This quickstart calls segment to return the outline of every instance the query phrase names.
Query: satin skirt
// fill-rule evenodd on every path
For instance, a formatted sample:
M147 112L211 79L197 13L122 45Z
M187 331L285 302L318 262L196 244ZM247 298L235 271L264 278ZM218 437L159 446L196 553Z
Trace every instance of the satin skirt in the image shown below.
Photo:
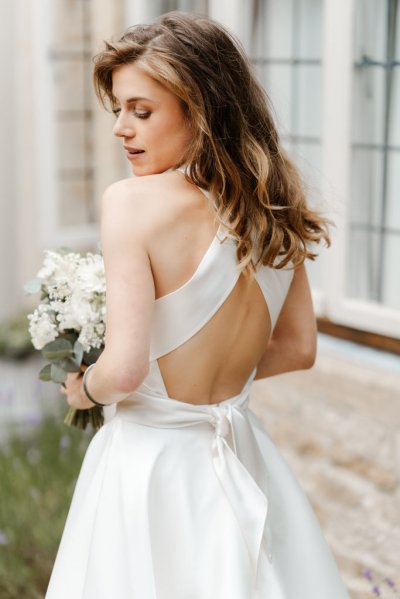
M315 516L304 493L258 419L248 406L248 390L241 394L212 406L197 406L169 399L136 393L119 404L116 412L92 438L83 461L48 587L46 599L349 599L334 561Z

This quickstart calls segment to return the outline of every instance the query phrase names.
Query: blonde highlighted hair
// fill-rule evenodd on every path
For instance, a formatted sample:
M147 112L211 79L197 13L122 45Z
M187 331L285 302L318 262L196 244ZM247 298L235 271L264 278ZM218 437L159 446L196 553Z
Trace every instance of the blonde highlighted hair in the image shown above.
M134 63L180 98L193 133L184 161L187 166L187 176L194 183L208 190L214 199L218 218L237 240L237 258L243 270L249 274L260 264L281 268L291 262L294 267L300 264L307 258L314 260L316 255L309 247L324 240L329 247L328 220L307 205L304 188L298 171L281 146L269 105L268 97L254 76L251 65L239 43L220 25L210 19L173 11L164 15L151 25L140 25L129 28L119 40L105 42L105 49L94 57L94 84L96 93L105 107L115 107L112 85L112 71L119 66Z

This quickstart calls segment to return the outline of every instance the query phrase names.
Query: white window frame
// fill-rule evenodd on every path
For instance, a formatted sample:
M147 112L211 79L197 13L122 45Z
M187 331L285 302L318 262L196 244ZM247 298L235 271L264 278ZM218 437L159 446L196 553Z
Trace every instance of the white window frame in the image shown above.
M35 150L34 155L37 180L35 194L37 198L38 212L39 245L40 249L52 249L62 246L69 246L75 249L84 248L96 245L99 235L97 223L66 226L59 225L61 221L60 204L60 189L57 178L57 149L62 140L57 140L57 131L54 125L55 119L55 90L52 81L52 66L49 57L49 52L51 45L51 26L56 3L51 0L36 0L33 15L33 46L35 55L33 63L35 70L34 74L35 140Z
M337 225L333 232L332 248L322 256L323 264L323 277L321 288L322 300L319 307L321 315L336 323L371 332L400 339L400 305L398 311L384 306L376 302L349 298L346 294L346 277L348 266L349 207L351 200L351 133L354 49L354 0L337 0L333 2L325 0L324 8L323 95L323 141L323 174L332 189L325 188L326 197L334 198L335 209L331 216Z

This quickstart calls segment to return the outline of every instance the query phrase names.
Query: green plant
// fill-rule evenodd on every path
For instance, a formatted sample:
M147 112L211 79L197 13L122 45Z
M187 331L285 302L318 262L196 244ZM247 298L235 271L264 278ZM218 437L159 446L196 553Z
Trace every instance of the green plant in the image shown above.
M27 312L22 310L0 323L0 356L7 358L18 359L23 359L35 352L34 348L32 344L28 328L29 325L27 317Z
M8 441L0 447L0 472L1 490L0 513L0 597L7 599L42 599L45 593L83 457L92 435L65 426L58 419L46 418L30 434L23 437L15 432L10 436Z

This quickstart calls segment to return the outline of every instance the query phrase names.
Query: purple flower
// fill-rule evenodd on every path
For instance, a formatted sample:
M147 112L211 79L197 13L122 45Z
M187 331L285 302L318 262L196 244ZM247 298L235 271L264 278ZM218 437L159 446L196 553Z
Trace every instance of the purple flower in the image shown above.
M385 581L387 585L393 588L395 587L395 585L394 581L390 578L386 577L388 578L385 578Z
M379 596L381 595L380 589L378 585L375 585L372 590L374 594L375 594Z
M363 571L363 576L369 580L372 581L374 577L372 570L368 568Z
M9 542L7 535L2 531L0 531L0 545L7 545Z

